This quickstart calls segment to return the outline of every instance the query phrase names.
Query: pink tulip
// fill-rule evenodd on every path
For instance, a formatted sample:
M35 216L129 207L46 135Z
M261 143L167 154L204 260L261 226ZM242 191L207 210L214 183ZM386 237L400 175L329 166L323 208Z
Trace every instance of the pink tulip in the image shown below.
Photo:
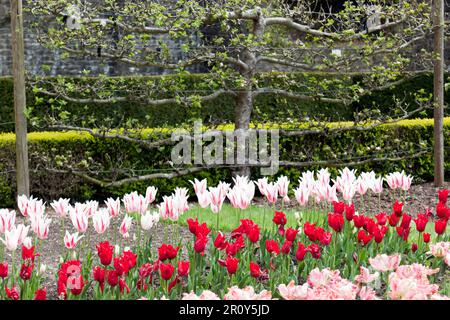
M156 198L156 195L158 190L157 188L153 186L148 186L146 190L146 199L148 204L150 204L154 202Z
M43 215L45 211L45 205L44 205L42 200L39 200L30 195L30 199L24 195L22 195L18 197L18 207L23 216L26 217L31 214L36 215Z
M69 213L69 215L71 219L73 225L78 232L83 233L87 230L88 226L88 214L84 207L84 206L77 205L76 204L74 208L70 208Z
M67 214L69 210L70 205L69 203L70 199L68 199L61 198L59 199L60 200L54 201L50 204L51 206L60 217L62 218L66 217Z
M364 195L366 194L368 189L369 189L369 185L366 180L362 179L364 178L359 177L356 182L356 190L360 195Z
M37 234L38 238L42 240L46 239L48 236L49 230L49 226L52 220L47 218L46 216L40 216L34 221L33 221L31 226L33 231Z
M189 210L188 199L188 189L184 188L179 188L177 187L172 195L176 209L179 215Z
M138 213L143 214L147 211L149 203L148 202L147 198L142 195L138 194L135 190L134 192L124 195L123 200L122 200L124 204L126 212L129 213Z
M76 248L76 247L78 243L84 236L79 236L78 232L76 232L73 234L71 234L67 231L66 231L64 239L65 247L70 250Z
M132 217L130 217L127 215L126 214L119 228L119 231L121 235L122 235L124 239L128 239L129 237L129 231L131 227L132 221Z
M151 229L155 224L159 222L159 217L160 217L159 213L156 212L153 214L148 211L143 215L141 217L141 227L142 229L147 231Z
M385 254L379 254L373 258L369 258L369 262L370 264L375 270L383 272L387 271L391 271L397 269L400 263L401 257L399 254L394 254L389 256Z
M278 193L280 197L286 197L288 194L289 188L289 184L290 182L286 176L280 176L276 182L278 187Z
M248 286L243 289L238 288L237 286L232 286L234 287L228 288L228 292L224 295L224 300L270 300L272 299L272 295L270 291L264 290L263 290L259 293L255 292L255 290L252 286Z
M222 186L218 186L216 187L211 187L209 188L210 198L210 206L213 213L219 213L221 209L227 193L228 192L227 188L225 188Z
M342 193L343 199L349 204L351 204L356 191L355 185L353 184L347 184L343 186Z
M378 177L380 178L376 178L373 182L373 185L371 187L372 192L378 194L382 193L383 189L383 179L382 177Z
M195 192L197 196L206 192L207 188L207 179L199 180L195 178L194 181L189 180L189 182L193 185L194 189Z
M120 215L121 203L119 198L115 199L115 200L112 198L108 198L105 202L106 207L109 214L111 218L112 218L116 217Z
M197 194L198 204L199 202L200 207L205 208L209 206L210 204L210 193L207 191L205 191L205 192Z
M25 227L22 223L21 225L15 226L10 229L11 230L6 230L4 234L4 238L5 239L1 238L0 239L4 244L7 250L11 251L15 251L19 245L21 245L26 237L29 229L29 227Z
M10 231L11 229L15 224L16 216L16 212L14 211L10 211L6 209L0 209L0 233L5 233L6 230Z
M329 185L330 183L330 174L327 168L323 169L320 169L317 173L317 180L323 185Z
M298 188L294 190L295 197L300 206L304 206L308 203L309 195L309 191L307 188L303 187L298 187Z
M268 202L272 204L276 202L278 197L278 186L276 183L272 182L266 185L266 197Z
M263 196L267 197L267 189L268 179L266 177L258 179L255 183L257 185L260 192Z
M97 201L93 201L93 200L91 201L87 201L85 204L85 209L89 218L93 216L94 214L98 209L99 203Z
M92 217L94 228L98 234L102 234L109 228L110 222L110 215L107 209L101 209L95 213Z
M173 196L163 196L163 202L157 206L159 209L159 213L161 217L165 220L169 219L173 221L177 221L179 217L180 212L178 211L180 206L176 203L176 199L173 198Z

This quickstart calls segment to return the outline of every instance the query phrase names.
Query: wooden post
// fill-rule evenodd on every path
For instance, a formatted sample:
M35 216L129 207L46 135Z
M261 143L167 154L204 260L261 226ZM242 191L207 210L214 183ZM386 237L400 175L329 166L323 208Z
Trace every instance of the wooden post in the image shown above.
M435 57L434 60L434 183L436 187L442 187L444 184L444 137L443 126L444 104L444 0L433 0L434 32L434 40L433 44Z
M15 131L16 135L16 169L17 191L17 195L25 195L29 196L30 191L29 180L28 154L27 135L27 121L25 116L26 102L25 72L24 57L24 40L23 27L22 0L11 0L11 31L12 54L14 86Z

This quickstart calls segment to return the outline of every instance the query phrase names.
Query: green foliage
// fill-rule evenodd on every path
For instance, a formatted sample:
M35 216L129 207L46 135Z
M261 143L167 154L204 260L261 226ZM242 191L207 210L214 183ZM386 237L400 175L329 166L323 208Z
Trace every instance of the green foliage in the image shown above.
M133 190L144 192L148 185L156 185L160 191L159 195L172 192L176 186L192 188L188 179L199 178L207 178L209 185L215 185L221 180L231 181L230 169L222 168L210 169L199 173L170 179L160 179L136 182L113 188L100 187L89 183L76 175L56 172L60 170L71 170L85 173L91 177L104 180L125 178L131 176L159 173L165 173L174 171L169 162L172 145L150 150L144 150L126 141L113 139L96 139L87 134L82 134L75 132L60 133L50 132L37 132L29 134L30 148L31 168L39 168L31 176L33 194L47 200L60 197L69 197L81 201L92 197L103 199L109 196L120 196ZM358 132L344 131L336 135L321 135L280 138L280 160L297 161L325 160L336 159L344 163L356 157L360 160L399 153L398 155L413 154L418 147L431 149L433 138L433 123L431 119L404 120L396 124L384 125L370 130ZM352 167L366 171L373 170L379 174L385 174L397 170L404 170L413 175L416 182L433 179L433 158L431 153L416 158L398 161L386 161L360 164ZM11 171L14 167L14 134L1 134L0 139L0 163L2 163L0 178L0 207L13 205L14 197L14 175ZM300 168L282 166L277 175L288 175L294 187L302 171L309 169L317 169L322 166ZM447 150L450 143L450 118L445 118L445 138ZM252 173L254 179L259 177L259 170L254 169ZM450 161L446 162L446 174L450 174ZM450 159L447 151L446 159ZM338 169L332 169L333 174Z
M101 126L112 127L148 127L179 126L200 118L205 124L230 123L234 122L234 98L225 94L212 101L189 106L181 104L171 104L159 106L153 106L132 102L119 102L107 104L89 104L67 103L42 95L36 94L33 90L29 90L27 95L30 123L30 131L41 130L46 118L56 118L65 123L89 127ZM432 75L423 74L393 88L377 92L364 97L348 106L328 103L297 101L276 96L272 94L259 95L256 99L252 119L257 122L289 122L309 114L321 117L330 121L353 120L355 112L360 112L366 109L379 109L382 114L392 113L392 107L397 99L404 99L410 110L417 107L413 94L423 91L423 95L428 95L432 93ZM204 89L206 75L188 75L178 76L175 82L170 76L153 77L109 78L110 88L119 87L121 82L138 86L149 85L155 81L163 81L157 85L167 86L168 90L177 90ZM11 78L0 78L0 132L14 132L13 95L13 87ZM261 77L260 84L276 87L284 86L291 82L297 84L288 88L293 92L301 92L306 90L297 83L304 83L304 74L296 73L288 75L280 73L270 73ZM416 115L421 117L432 116L432 110L427 113ZM450 101L450 91L446 91L446 101ZM170 97L170 94L160 94L160 97ZM356 76L353 81L358 81Z

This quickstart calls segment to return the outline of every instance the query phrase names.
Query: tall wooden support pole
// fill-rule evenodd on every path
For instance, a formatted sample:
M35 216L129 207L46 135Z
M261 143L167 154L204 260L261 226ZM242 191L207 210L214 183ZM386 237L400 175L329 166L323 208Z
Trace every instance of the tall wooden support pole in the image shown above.
M444 105L444 0L433 0L434 32L434 40L433 44L435 57L434 60L434 183L436 187L441 187L444 183L444 142L443 127Z
M14 86L15 131L16 135L16 169L17 191L18 195L25 195L29 196L30 191L28 157L27 132L27 121L25 116L26 100L25 74L24 55L24 38L23 27L22 0L11 0L11 31L12 54Z

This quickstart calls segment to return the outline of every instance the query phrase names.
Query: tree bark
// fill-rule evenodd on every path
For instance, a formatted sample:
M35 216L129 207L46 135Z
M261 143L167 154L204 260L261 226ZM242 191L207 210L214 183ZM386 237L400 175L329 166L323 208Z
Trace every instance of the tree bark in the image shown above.
M28 156L27 133L27 121L25 116L26 102L25 74L24 55L23 23L22 0L11 0L11 34L12 52L14 87L15 132L16 134L16 169L17 191L17 195L25 195L29 196L30 190L29 177Z
M250 91L239 92L236 98L235 117L235 132L243 131L247 131L249 129L253 104L252 92ZM239 175L244 176L250 177L251 173L251 168L246 166L241 167L236 169L232 172L233 176ZM247 138L245 141L245 145L239 145L236 138L237 148L245 148L247 161L248 161L248 157L249 143Z
M436 187L442 187L444 184L444 143L443 126L444 104L444 16L444 4L443 0L433 0L434 30L434 101L434 183Z

